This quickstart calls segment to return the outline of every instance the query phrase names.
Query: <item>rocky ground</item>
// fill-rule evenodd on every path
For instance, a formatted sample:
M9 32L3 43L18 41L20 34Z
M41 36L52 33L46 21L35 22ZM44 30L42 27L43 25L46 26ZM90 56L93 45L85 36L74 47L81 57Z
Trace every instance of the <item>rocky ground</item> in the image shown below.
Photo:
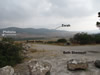
M28 56L25 58L24 63L20 64L15 67L14 67L16 75L33 75L29 73L29 68L28 70L27 61L28 63L31 59L34 60L45 62L49 63L51 65L50 74L53 75L100 75L100 69L95 67L94 62L96 60L100 60L100 45L93 45L77 46L59 46L53 45L37 44L30 44L28 45L32 48L28 50L31 50L25 54ZM87 70L81 70L73 71L69 71L67 68L67 61L71 60L69 59L77 59L87 61L89 65L88 66ZM18 73L20 74L17 74Z
M51 65L52 63L51 75L99 75L100 73L100 69L96 68L93 63L94 63L95 60L100 60L100 45L94 45L78 46L62 46L46 45L39 44L35 44L34 43L33 48L40 51L41 50L42 52L31 53L30 55L34 58L37 59L46 61L50 63ZM71 59L78 59L82 60L81 59L85 61L88 61L89 65L89 68L85 71L71 71L67 70L67 61ZM65 50L65 54L63 53Z

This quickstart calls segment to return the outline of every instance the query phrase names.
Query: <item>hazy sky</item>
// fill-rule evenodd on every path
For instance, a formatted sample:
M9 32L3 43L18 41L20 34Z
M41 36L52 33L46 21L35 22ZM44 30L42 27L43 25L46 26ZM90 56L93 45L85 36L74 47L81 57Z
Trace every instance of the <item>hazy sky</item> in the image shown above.
M69 28L62 28L60 29L69 30L87 30L93 30L98 29L95 24L98 19L97 14L100 10L100 0L0 0L0 28L9 27L11 26L16 27L22 27L27 28L25 27L38 28L48 28L53 29L59 26L63 23L64 24L71 24L71 27Z

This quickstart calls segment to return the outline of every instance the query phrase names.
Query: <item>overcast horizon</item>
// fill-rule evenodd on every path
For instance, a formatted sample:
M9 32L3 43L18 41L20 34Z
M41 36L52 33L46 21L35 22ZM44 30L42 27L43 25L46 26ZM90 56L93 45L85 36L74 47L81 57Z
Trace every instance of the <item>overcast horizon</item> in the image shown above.
M96 22L97 22L99 18L98 17L98 12L100 12L100 0L0 0L0 29L3 28L12 27L29 28L43 28L54 29L62 24L69 24L72 26L68 28L69 27L63 28L59 28L60 30L75 31L87 31L94 30L98 30L100 29L96 27Z

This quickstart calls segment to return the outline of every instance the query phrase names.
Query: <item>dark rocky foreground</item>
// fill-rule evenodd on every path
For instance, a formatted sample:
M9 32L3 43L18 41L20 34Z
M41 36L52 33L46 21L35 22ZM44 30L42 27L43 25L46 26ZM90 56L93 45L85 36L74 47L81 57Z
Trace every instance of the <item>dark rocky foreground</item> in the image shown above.
M36 60L32 60L26 63L22 64L19 65L19 69L15 69L10 66L6 66L0 69L0 75L50 75L51 65L49 63L41 61Z
M29 44L31 48L32 48L30 52L25 52L27 56L27 57L24 63L20 64L13 68L9 66L7 66L3 68L0 69L0 75L100 75L100 68L97 68L94 63L95 63L95 60L100 60L100 45L95 45L79 46L58 46L50 45L34 44ZM67 62L71 59L76 59L80 60L87 61L88 65L87 69L85 70L78 70L72 71L68 70L67 66L68 68ZM77 52L79 52L78 54L73 54L71 53L72 51ZM67 54L63 54L63 51L68 52L70 52ZM85 52L87 53L84 54L80 54L80 52ZM35 52L32 50L36 50Z

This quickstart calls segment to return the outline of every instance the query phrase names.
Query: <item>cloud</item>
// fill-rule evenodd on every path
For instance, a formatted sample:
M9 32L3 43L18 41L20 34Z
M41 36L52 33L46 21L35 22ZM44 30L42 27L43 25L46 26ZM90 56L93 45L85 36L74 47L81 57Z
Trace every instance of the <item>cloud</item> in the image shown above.
M86 24L91 24L90 21L92 20L89 21L85 20L86 19L88 18L88 20L90 19L90 16L93 17L91 16L98 17L93 15L98 13L97 12L99 11L100 3L99 5L100 1L100 0L0 0L0 25L1 29L3 27L15 26L16 27L34 27L39 28L41 27L52 28L63 23L68 23L72 24L77 27L78 25L80 28L83 21L85 25ZM84 18L84 22L83 19L83 17ZM75 28L71 29L74 30L74 29ZM83 29L85 29L84 27Z
M53 15L54 17L55 15L58 16L62 16L67 18L78 17L82 17L87 16L92 14L90 14L93 10L92 4L91 0L86 1L88 0L57 0L59 1L53 0L49 0L52 5L51 11L52 12L48 14L51 16Z

